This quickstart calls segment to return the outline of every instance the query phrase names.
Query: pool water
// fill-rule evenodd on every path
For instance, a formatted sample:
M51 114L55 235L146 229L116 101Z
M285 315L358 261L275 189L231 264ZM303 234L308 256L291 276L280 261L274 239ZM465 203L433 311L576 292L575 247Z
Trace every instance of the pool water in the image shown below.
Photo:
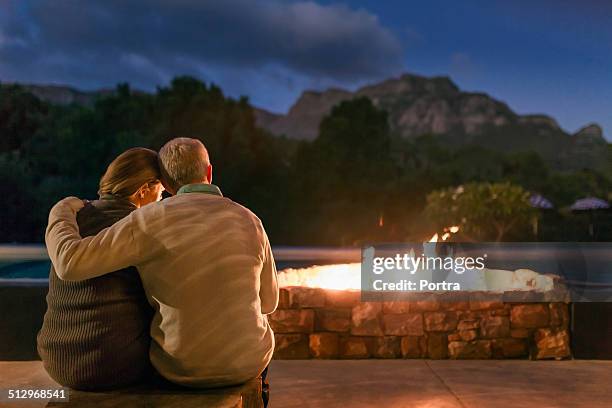
M25 261L9 263L0 263L0 279L44 279L48 278L51 265L51 261L34 260L36 261Z
M51 263L49 260L35 260L33 261L5 262L0 262L0 279L48 279ZM289 268L300 268L307 267L312 265L312 261L277 261L276 264L278 270Z

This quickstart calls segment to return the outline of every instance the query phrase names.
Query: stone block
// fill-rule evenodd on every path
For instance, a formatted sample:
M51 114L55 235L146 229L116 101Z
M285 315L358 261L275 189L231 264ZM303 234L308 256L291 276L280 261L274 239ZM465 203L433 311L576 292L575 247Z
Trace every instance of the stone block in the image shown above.
M534 357L537 359L562 358L570 357L570 351L569 334L567 330L555 328L555 329L546 328L544 329L539 329L535 331L534 338L536 352Z
M458 332L459 336L462 341L468 341L475 340L477 337L477 331L475 330L463 330Z
M277 310L278 309L286 309L290 308L289 295L289 289L287 288L280 288L279 291L279 302Z
M508 317L504 316L492 316L483 318L480 322L480 333L482 338L486 338L490 339L495 338L504 338L510 336L510 321Z
M362 302L361 301L361 295L360 291L350 290L334 290L328 289L324 291L326 299L326 307L347 308L351 308Z
M523 357L528 355L528 350L527 343L526 339L518 338L505 338L501 339L494 339L491 341L492 357L495 358L516 358Z
M491 315L494 316L509 316L511 308L509 304L505 304L503 309L495 309L490 311Z
M467 301L442 301L440 304L440 309L443 310L456 311L460 311L469 310L469 301L465 300Z
M468 342L461 341L448 343L448 350L450 358L455 359L487 359L491 358L492 353L490 340L478 340L474 341Z
M351 337L341 337L339 341L339 354L341 358L348 359L361 359L370 358L371 338L349 336Z
M429 333L427 337L427 354L429 358L434 359L444 359L448 358L448 339L446 334L434 333Z
M527 304L513 305L511 311L511 324L513 328L539 328L549 326L549 310L548 305L537 303L535 304Z
M351 309L333 309L325 308L315 310L315 330L319 331L342 332L347 332L350 330L351 322Z
M475 311L471 310L465 311L461 310L456 312L459 321L460 320L474 320L478 321L482 318L490 315L490 311L482 310Z
M528 338L529 336L529 330L524 328L519 328L517 329L511 329L510 332L510 336L513 338Z
M339 336L335 333L314 333L309 336L309 347L311 356L318 359L324 359L337 358L339 353Z
M274 332L279 333L311 333L314 329L314 311L306 309L280 309L269 315L269 322Z
M437 295L432 293L415 293L412 301L411 302L410 311L413 312L436 311L440 309L441 303Z
M564 327L564 328L569 326L569 308L568 304L564 303L549 303L550 319L550 326L557 327Z
M449 342L456 341L462 341L461 334L460 336L459 332L455 332L448 335L448 340Z
M469 330L476 329L480 327L480 321L477 319L463 319L458 322L457 330Z
M383 303L383 314L402 314L410 312L410 306L411 302L403 301L388 301Z
M426 356L427 348L427 342L425 336L406 336L401 338L401 354L403 358L414 359L418 358L422 358Z
M401 355L401 351L400 338L396 336L386 336L382 337L376 337L374 343L373 357L377 358L381 358L390 359L397 358Z
M457 328L458 320L456 312L450 311L445 312L428 312L424 313L425 330L429 332L435 332L452 331Z
M351 315L351 334L363 336L382 336L383 332L381 323L382 307L382 303L378 302L364 302L353 307Z
M421 313L408 313L404 314L391 314L383 316L384 328L385 335L408 336L421 336L424 334L423 325L423 317Z
M470 299L469 304L470 302L470 310L486 310L503 309L504 305L503 301L499 300L490 300L482 299L475 298L477 299Z
M324 307L326 302L325 290L320 288L298 287L292 287L288 289L290 308L317 308Z
M310 358L308 335L302 334L281 334L275 333L275 351L273 357L276 359L306 359Z

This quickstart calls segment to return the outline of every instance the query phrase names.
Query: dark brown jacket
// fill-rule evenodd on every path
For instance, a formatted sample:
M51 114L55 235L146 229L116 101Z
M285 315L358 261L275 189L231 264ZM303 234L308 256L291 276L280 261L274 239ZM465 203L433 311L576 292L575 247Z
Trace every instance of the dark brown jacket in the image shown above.
M152 310L147 301L137 269L131 267L92 279L76 282L59 280L52 266L49 278L48 306L42 327L38 335L38 351L46 370L53 379L62 385L83 390L118 388L147 380L153 371L149 359L149 332ZM81 237L94 235L128 215L136 207L127 200L104 197L85 206L77 215Z

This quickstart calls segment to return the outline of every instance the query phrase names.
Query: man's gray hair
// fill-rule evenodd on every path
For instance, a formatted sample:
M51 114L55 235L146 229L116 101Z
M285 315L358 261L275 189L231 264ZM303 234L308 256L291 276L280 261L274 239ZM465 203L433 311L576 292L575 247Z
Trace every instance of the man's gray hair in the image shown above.
M165 181L173 188L177 190L183 186L192 183L198 183L204 181L207 175L207 168L210 163L207 150L202 142L196 139L188 138L176 138L167 142L159 151L160 170Z

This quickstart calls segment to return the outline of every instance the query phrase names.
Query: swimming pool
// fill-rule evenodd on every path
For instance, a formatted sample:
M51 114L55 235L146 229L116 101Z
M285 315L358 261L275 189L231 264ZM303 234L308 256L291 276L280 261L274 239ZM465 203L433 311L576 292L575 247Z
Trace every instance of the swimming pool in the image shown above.
M38 281L42 283L48 281L51 264L44 245L0 245L0 283L34 282ZM353 248L292 247L291 247L274 247L273 251L278 271L287 268L298 268L310 266L316 264L321 265L342 262L358 262L360 258L360 250Z

